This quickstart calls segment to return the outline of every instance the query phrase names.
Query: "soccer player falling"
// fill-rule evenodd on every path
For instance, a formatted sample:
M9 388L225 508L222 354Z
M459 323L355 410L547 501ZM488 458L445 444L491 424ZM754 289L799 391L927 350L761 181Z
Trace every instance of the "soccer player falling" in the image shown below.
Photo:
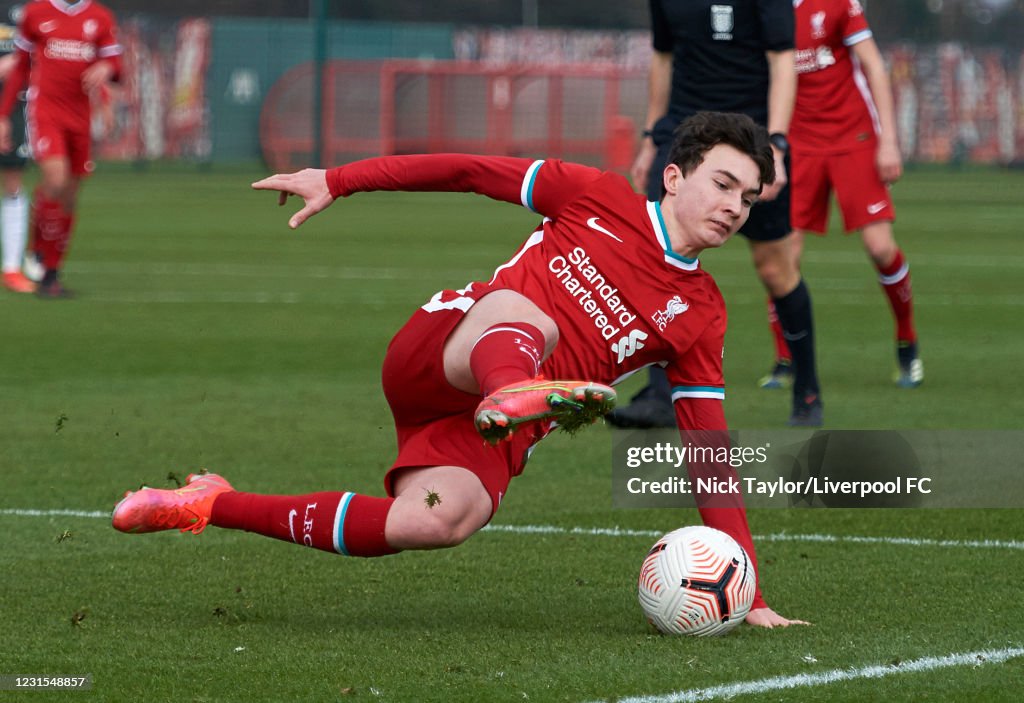
M20 91L28 83L27 121L32 154L40 169L41 180L35 191L32 206L32 250L44 271L36 293L42 297L57 298L68 296L59 275L73 229L77 196L81 180L95 168L91 158L91 115L90 96L120 75L122 49L117 40L115 18L105 6L91 0L45 0L26 4L15 38L17 62L0 95L0 153L11 149L10 115Z
M255 189L279 191L282 205L290 194L302 197L305 206L288 221L293 229L340 197L378 190L474 192L525 206L544 218L515 255L495 270L492 279L437 293L414 313L390 344L383 365L383 387L396 423L398 456L384 479L387 498L334 491L295 496L260 495L235 491L225 479L212 473L190 475L185 486L175 490L145 488L127 494L112 512L113 527L128 534L174 529L199 533L208 525L245 530L339 554L371 557L405 550L450 547L463 542L492 519L513 478L523 471L531 448L557 425L574 431L612 408L617 394L609 386L649 364L663 364L672 383L676 420L685 438L724 431L722 356L727 314L717 285L696 259L702 250L722 246L744 223L763 186L774 181L774 160L765 130L743 115L703 112L681 124L664 178L666 194L660 202L649 201L619 175L560 161L448 154L372 158L332 169L275 175L253 184ZM732 535L757 562L741 496L734 496L715 506L699 506L704 523ZM766 628L794 624L768 607L759 590L746 621ZM734 472L730 467L690 463L691 474Z

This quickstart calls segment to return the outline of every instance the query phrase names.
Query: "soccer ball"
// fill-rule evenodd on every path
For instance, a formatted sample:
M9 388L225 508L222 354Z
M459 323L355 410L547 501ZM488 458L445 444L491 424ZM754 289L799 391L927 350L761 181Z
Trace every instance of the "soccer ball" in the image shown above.
M639 577L639 602L649 622L664 634L719 635L727 633L743 621L752 606L756 585L756 577L753 566L745 551L733 538L721 531L702 526L690 526L670 532L658 540L644 560Z

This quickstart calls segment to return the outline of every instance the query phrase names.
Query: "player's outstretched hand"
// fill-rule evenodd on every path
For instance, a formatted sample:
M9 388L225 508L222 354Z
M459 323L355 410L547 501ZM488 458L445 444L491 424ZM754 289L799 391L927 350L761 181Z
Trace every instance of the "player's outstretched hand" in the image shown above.
M279 192L279 205L285 205L288 195L295 195L303 198L305 206L290 218L288 224L293 229L297 228L310 217L328 207L334 200L330 193L327 183L325 170L308 168L291 174L277 174L253 183L252 188L259 190L274 190Z
M748 624L759 627L771 628L778 627L787 627L791 625L809 625L810 623L800 620L788 619L778 614L768 606L750 610L745 619Z

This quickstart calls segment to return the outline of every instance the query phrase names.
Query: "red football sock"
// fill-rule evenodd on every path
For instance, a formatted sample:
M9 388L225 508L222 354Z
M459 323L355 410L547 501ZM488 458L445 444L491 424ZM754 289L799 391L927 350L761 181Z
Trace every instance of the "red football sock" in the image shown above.
M703 521L706 526L725 532L739 543L746 552L757 575L757 555L750 534L745 511L743 507L730 508L714 507L698 507ZM759 578L751 610L768 606L762 596Z
M48 269L58 269L63 258L63 254L67 241L69 221L67 216L63 211L59 202L45 197L37 189L32 206L32 220L33 250L40 255L43 266Z
M497 323L484 332L475 343L470 355L471 370L481 389L483 395L489 395L505 385L537 377L545 346L545 338L539 329L527 323Z
M73 213L62 211L62 216L60 221L59 234L57 245L57 264L55 268L61 268L64 259L67 253L72 235L75 217Z
M775 306L774 301L769 297L767 302L768 312L768 320L773 339L775 350L775 356L776 362L782 362L791 363L791 355L788 344L785 339Z
M264 495L239 492L226 492L216 498L211 513L211 524L220 527L245 530L266 536L348 556L370 557L397 553L385 540L386 518L395 499L371 497L348 492L325 492L296 496Z
M884 267L876 265L880 275L879 280L888 299L895 319L897 340L905 342L916 342L916 333L913 320L913 299L909 267L901 250L897 249L896 255L891 263Z

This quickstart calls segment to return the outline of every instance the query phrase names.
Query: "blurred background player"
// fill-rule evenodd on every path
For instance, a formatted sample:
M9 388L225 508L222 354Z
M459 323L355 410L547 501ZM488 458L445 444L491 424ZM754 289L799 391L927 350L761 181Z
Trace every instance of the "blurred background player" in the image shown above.
M2 280L5 288L17 293L32 293L36 285L22 273L21 269L24 258L27 236L27 199L22 190L23 174L27 159L25 139L24 108L24 96L20 95L11 117L12 149L0 153L0 178L2 182L0 196L0 249L2 253ZM16 62L14 42L17 23L22 13L23 5L19 3L5 7L0 18L0 83L5 82Z
M796 93L792 0L738 0L727 5L714 0L650 0L654 51L649 76L649 102L641 147L630 171L635 185L653 200L660 198L660 176L670 147L673 128L683 120L701 109L744 113L769 130L776 159L777 182L765 190L741 232L747 237L756 271L778 313L794 363L793 405L789 425L814 426L823 424L823 410L816 369L811 299L793 255L785 159L788 149L787 135ZM672 426L671 390L662 370L652 366L649 384L626 406L610 414L609 421L621 427Z
M563 161L447 154L383 157L359 161L326 171L310 169L263 179L253 187L303 197L304 207L288 223L294 228L341 197L371 191L473 192L525 206L544 218L513 258L497 268L491 280L439 292L412 316L389 344L383 367L383 387L397 427L398 456L385 478L386 499L338 491L285 497L237 492L220 475L193 475L180 490L143 489L126 495L113 511L113 527L128 533L176 529L198 533L208 525L240 529L344 555L380 556L407 549L454 547L483 527L497 510L512 478L522 472L532 447L550 432L552 419L568 431L608 411L616 395L608 385L649 364L663 363L675 386L674 416L684 438L726 441L722 355L726 325L725 303L712 277L699 266L698 253L724 244L742 225L763 186L774 181L774 158L764 129L742 114L701 113L682 124L663 175L665 197L652 201L636 193L622 176ZM732 535L756 559L741 493L698 506L705 523ZM765 627L793 624L769 608L758 590L747 622ZM728 464L692 461L688 466L691 476L735 472ZM490 447L480 437L505 441Z
M796 233L795 253L798 267L805 232L826 233L831 193L835 191L847 232L859 231L865 248L876 269L894 317L899 387L912 388L921 384L924 375L913 317L913 300L909 266L893 235L894 208L888 186L902 175L902 160L897 139L894 103L888 72L858 0L795 0L798 87L795 112L789 129L792 152L791 184L793 188L792 215ZM786 346L776 332L776 350Z
M30 95L27 117L32 153L40 171L40 182L35 192L32 207L33 251L45 270L36 290L41 297L66 297L59 275L73 230L77 195L81 179L95 168L91 158L91 117L90 96L120 74L122 48L117 41L115 18L106 7L91 0L42 0L25 5L15 36L15 65L0 97L0 151L8 151L12 145L10 116L19 92L27 80Z

